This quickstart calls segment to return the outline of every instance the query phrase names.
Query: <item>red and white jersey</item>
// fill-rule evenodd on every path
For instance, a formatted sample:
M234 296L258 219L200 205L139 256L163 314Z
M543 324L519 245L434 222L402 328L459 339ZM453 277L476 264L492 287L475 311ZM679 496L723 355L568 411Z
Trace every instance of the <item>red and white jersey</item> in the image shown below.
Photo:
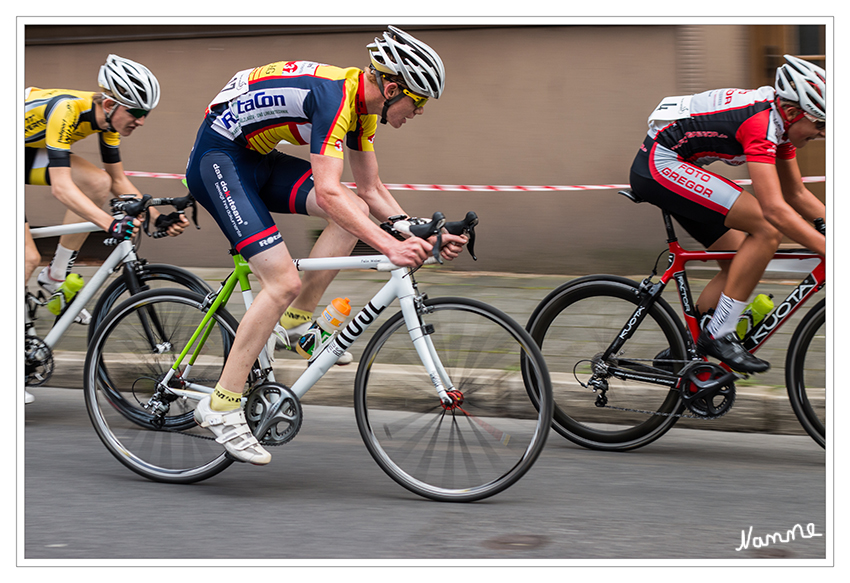
M664 98L648 119L649 130L648 134L654 141L676 153L679 158L701 167L718 160L731 165L740 165L746 162L775 163L776 158L791 159L795 157L795 147L784 137L785 129L783 120L776 108L775 90L767 86L754 90L746 90L730 88L713 90L693 95Z

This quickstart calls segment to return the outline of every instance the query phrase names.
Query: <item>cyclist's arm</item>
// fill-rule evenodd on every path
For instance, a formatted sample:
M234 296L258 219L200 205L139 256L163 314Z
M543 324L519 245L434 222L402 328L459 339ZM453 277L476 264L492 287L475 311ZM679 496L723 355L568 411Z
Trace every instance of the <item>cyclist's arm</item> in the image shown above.
M350 164L355 182L357 186L357 194L366 202L370 209L370 213L382 223L392 216L407 214L379 178L377 158L375 152L350 150ZM440 253L444 259L452 260L460 254L467 238L444 233L442 237L444 243Z
M369 207L371 214L382 223L392 216L406 214L402 208L379 178L377 158L375 152L362 152L354 150L349 150L350 165L356 186L357 195L365 201Z
M825 218L826 211L825 206L803 183L797 159L785 160L777 159L776 165L783 194L786 201L801 215L810 222L818 218Z
M95 224L106 232L113 221L113 217L94 203L79 189L72 179L70 167L49 167L48 171L50 176L52 194L65 206L81 217Z
M388 257L393 264L401 266L418 266L427 258L432 246L422 239L414 237L401 242L383 230L364 214L350 197L348 190L341 182L344 165L343 159L319 154L311 154L311 162L317 203L332 220L344 229Z
M749 162L748 165L754 193L759 202L765 217L777 230L797 243L820 254L825 256L825 238L810 224L787 203L783 195L779 174L775 165L767 163Z
M141 197L141 192L136 188L125 174L122 162L103 165L112 180L111 193L116 196L127 194L131 194ZM187 227L189 223L185 216L181 216L181 223L176 223L167 229L167 233L171 236L177 236ZM157 218L161 212L155 207L149 207L146 211L150 213L150 224L154 225Z

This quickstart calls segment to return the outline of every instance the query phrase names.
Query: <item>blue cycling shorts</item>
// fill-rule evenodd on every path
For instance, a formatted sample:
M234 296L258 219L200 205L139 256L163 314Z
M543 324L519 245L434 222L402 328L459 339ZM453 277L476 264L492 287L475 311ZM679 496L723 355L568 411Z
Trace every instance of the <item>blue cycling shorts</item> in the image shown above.
M250 150L219 135L204 122L198 133L187 167L186 175L188 188L197 201L209 212L227 237L235 251L247 259L284 241L270 213L307 214L306 206L307 196L313 188L312 168L309 162L274 150L266 155Z

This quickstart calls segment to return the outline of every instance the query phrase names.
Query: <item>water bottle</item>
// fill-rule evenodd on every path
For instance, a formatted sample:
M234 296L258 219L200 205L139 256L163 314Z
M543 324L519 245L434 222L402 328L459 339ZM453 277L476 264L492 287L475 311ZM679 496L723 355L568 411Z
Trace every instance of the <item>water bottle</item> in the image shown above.
M350 315L351 308L349 298L336 298L328 305L319 317L299 340L296 346L296 351L303 357L309 359L318 354L321 349L338 329L339 330L346 318Z
M47 304L48 310L55 315L59 315L76 294L84 286L83 278L78 274L70 273L56 291L52 295Z
M749 332L756 326L773 310L774 306L772 299L773 295L758 294L750 304L746 307L737 324L736 329L739 338L744 339Z

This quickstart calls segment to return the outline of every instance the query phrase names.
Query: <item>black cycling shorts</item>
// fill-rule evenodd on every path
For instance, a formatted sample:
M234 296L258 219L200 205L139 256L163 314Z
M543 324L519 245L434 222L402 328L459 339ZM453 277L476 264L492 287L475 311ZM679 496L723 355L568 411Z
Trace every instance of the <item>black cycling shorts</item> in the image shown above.
M689 234L706 247L710 246L729 230L724 224L726 215L732 207L743 189L732 181L683 160L674 152L657 143L648 135L635 157L630 174L630 184L633 191L644 200L670 212Z

